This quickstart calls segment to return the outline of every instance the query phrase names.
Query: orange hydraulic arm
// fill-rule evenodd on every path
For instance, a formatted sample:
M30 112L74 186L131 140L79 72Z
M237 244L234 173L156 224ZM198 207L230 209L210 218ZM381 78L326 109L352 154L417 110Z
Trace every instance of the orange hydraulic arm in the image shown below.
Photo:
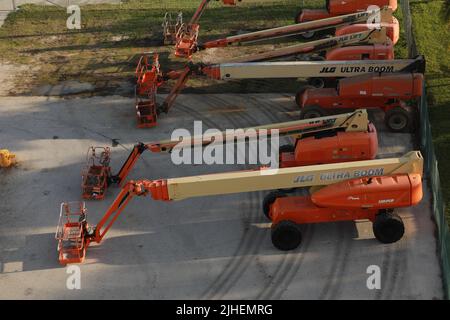
M208 5L211 0L202 0L202 2L201 3L192 17L189 23L190 25L197 24L199 21L202 15L206 9ZM237 0L222 0L222 2L226 5L235 5ZM238 0L240 1L242 0Z

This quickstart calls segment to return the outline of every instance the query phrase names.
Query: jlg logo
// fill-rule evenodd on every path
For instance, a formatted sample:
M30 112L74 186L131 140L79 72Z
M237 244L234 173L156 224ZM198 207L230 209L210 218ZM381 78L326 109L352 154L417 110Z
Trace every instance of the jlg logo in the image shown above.
M335 73L336 71L336 67L325 67L319 72L322 73Z

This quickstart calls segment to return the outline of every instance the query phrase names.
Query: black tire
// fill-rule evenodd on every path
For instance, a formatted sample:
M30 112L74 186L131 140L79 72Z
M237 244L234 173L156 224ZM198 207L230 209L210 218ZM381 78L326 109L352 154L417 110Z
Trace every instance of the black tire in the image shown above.
M377 215L373 224L373 230L374 234L378 241L382 243L392 243L396 242L402 238L404 233L404 225L402 219L396 214L392 211L388 210L380 210L380 213Z
M301 109L300 118L301 119L309 119L326 116L328 115L328 112L326 110L319 106L315 105L310 105L312 106L306 106Z
M326 85L326 80L323 78L309 78L308 81L308 85L309 85L315 88L324 88Z
M301 37L304 39L310 39L314 37L315 36L315 32L305 32L307 33L300 34L300 38ZM296 24L303 22L307 22L305 21L300 21L300 16L302 15L303 11L304 10L300 10L295 17L294 20Z
M270 211L270 206L275 202L277 198L286 197L286 194L281 191L277 190L276 191L272 191L265 196L263 200L263 212L267 219L269 219L271 222Z
M385 123L389 130L393 132L407 132L411 131L413 121L411 113L405 109L401 107L396 107L389 110L385 113Z
M272 225L271 232L271 239L274 246L278 249L284 251L294 250L300 245L302 240L302 236L301 231L299 225L291 221L286 220L280 222L275 225Z

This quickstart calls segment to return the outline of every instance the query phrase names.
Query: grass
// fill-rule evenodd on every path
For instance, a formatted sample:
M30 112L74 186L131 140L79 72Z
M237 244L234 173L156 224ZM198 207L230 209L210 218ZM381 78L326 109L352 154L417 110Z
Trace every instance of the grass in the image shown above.
M114 93L126 95L133 93L134 71L138 58L142 52L156 51L160 53L161 64L164 70L183 68L184 62L174 57L172 47L160 47L161 26L165 12L175 13L182 11L186 21L190 18L199 4L199 0L130 0L120 5L86 5L81 7L82 23L82 30L67 30L66 25L67 14L64 8L47 6L25 5L17 12L10 14L5 24L0 30L0 60L29 65L30 69L27 75L18 81L12 94L29 94L33 89L45 84L55 85L63 81L72 80L92 83L96 89L95 94L110 94ZM293 18L300 8L299 0L245 0L236 7L227 7L213 0L201 19L200 39L205 40L214 39L245 30L255 30L294 23ZM302 82L290 79L233 81L223 82L194 78L189 81L185 92L296 92ZM226 61L229 56L239 56L262 48L269 49L272 45L259 45L235 47L197 54L197 59L211 62ZM396 48L396 57L407 57L406 43L403 36ZM305 0L304 5L309 8L325 8L325 0ZM396 16L401 20L401 12L397 9Z
M131 0L121 5L86 5L81 7L82 23L82 30L67 30L66 25L67 14L64 8L47 6L25 5L18 11L9 15L5 24L0 30L0 56L5 61L33 66L28 74L17 86L15 90L17 94L27 93L31 88L44 84L55 84L67 80L75 80L95 84L98 94L115 92L125 83L132 84L136 63L141 53L147 51L156 51L160 53L161 63L164 69L182 68L184 62L174 58L171 47L160 47L163 16L167 10L174 14L180 11L184 13L185 20L189 19L199 4L198 0L169 1L165 0ZM201 19L201 39L205 40L229 35L250 25L255 29L265 28L292 23L294 15L298 10L298 0L273 1L249 0L235 8L223 6L221 3L213 1ZM249 89L250 84L243 82L242 84L230 83L228 90L236 90ZM227 89L223 84L213 83L208 89L214 91ZM189 81L190 87L204 87L204 81L200 80ZM309 7L322 7L322 1L309 1ZM222 51L228 54L236 54L236 49ZM241 47L239 52L246 52ZM257 81L254 86L259 86Z
M450 164L447 157L450 153L450 4L445 1L413 1L411 4L413 23L413 30L419 52L426 56L427 64L426 83L427 81L427 95L429 100L433 139L439 167L441 184L446 206L446 210L448 221L450 221Z

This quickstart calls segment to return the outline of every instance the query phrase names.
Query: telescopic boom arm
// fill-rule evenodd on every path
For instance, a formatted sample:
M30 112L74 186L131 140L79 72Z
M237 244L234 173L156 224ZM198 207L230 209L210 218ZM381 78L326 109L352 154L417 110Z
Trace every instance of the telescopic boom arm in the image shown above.
M224 131L219 134L211 135L195 136L190 139L184 139L180 141L166 140L145 144L141 142L135 145L133 149L117 174L110 178L111 182L122 184L144 151L149 150L156 153L166 152L169 153L175 148L193 148L199 145L204 147L210 144L231 141L235 143L243 139L259 138L262 129L266 137L270 138L274 129L280 137L285 136L290 136L295 140L300 139L304 136L327 131L363 132L367 131L369 121L367 112L364 108L350 113L329 116L320 118L300 120L274 124L252 127L239 130L241 134Z
M336 28L348 25L360 23L370 23L374 21L380 20L380 22L389 24L392 20L392 9L386 7L380 10L370 10L317 20L299 23L297 24L268 29L240 35L232 36L216 40L206 42L202 44L198 44L199 24L193 24L178 36L177 34L177 42L175 48L175 55L179 57L191 58L193 53L200 50L217 47L226 47L231 45L270 40L304 33L314 31L314 32L331 28Z

